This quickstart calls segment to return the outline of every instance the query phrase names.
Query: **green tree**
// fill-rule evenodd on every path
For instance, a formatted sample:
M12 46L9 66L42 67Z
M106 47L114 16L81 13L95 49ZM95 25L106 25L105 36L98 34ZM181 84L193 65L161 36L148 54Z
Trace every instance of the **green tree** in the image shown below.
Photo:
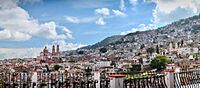
M148 48L147 48L146 52L151 54L156 50L152 47Z
M167 67L165 66L170 63L172 63L170 59L167 58L169 57L163 56L159 55L161 56L157 56L151 61L150 65L152 69L153 67L155 70L155 68L159 71Z
M145 45L143 43L140 47L140 49L146 48L145 47Z
M58 71L62 66L58 65L54 65L54 70Z
M62 63L63 62L62 58L58 58L60 59L56 59L58 63Z
M181 46L183 46L184 42L182 38L181 42Z
M193 25L192 27L194 31L199 30L200 30L200 25Z
M111 61L110 65L116 67L116 62L115 61Z
M132 64L130 69L129 67L129 69L130 71L136 73L140 72L141 70L141 64Z
M160 52L159 47L157 44L156 49L156 53L159 54L159 50Z
M78 51L78 54L82 54L80 55L84 54L84 51Z
M88 67L86 67L85 70L85 75L87 78L88 81L88 77L92 74L91 71L92 73L92 68Z
M87 76L91 75L92 69L89 67L88 66L85 70L85 72L86 76Z
M107 52L107 48L100 48L99 52L100 51L102 53L106 53Z
M198 53L195 53L195 60L198 60Z
M177 43L178 47L180 47L180 42Z

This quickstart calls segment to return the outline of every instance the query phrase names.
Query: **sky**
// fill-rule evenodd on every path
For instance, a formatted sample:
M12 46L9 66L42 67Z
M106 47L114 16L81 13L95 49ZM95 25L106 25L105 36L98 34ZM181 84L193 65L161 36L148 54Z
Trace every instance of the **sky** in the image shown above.
M18 58L29 57L33 57L37 56L42 49L46 46L50 47L53 45L58 44L61 46L61 50L63 51L76 49L83 46L94 44L102 40L107 37L114 35L124 35L131 32L140 31L150 30L167 25L174 21L185 18L195 15L199 14L200 10L200 0L0 0L0 59Z

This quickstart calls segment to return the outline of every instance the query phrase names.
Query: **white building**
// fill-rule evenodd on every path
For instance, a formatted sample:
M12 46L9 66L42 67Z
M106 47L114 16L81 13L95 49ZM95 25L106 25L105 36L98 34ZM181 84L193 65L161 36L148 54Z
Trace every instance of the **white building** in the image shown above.
M112 61L98 61L100 62L96 62L94 65L95 68L99 68L103 67L110 66L111 62Z

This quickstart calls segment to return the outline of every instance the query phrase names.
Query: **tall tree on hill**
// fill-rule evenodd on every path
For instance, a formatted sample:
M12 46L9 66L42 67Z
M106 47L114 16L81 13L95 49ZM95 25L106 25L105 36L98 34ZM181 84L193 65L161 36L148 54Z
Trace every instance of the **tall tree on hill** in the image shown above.
M102 53L106 53L107 52L107 48L101 48L98 50Z
M183 46L184 42L182 38L181 42L181 46Z
M100 53L100 57L102 53L106 53L107 52L107 48L104 47L99 49Z
M88 81L88 77L92 74L91 71L92 73L92 68L88 67L87 67L83 70L85 70L85 75L87 78Z
M62 69L62 66L58 65L54 65L54 70L58 71L61 67Z
M159 46L157 44L156 49L156 53L159 54Z
M132 63L131 68L128 69L129 71L134 73L138 73L142 70L141 65L142 64L133 64Z
M145 45L143 43L140 47L140 49L146 48L145 47Z
M168 57L164 56L157 56L151 61L150 66L151 68L155 69L156 67L157 71L161 71L162 69L166 68L166 65L170 63L172 63L170 59Z
M152 47L148 48L147 48L146 52L151 54L156 50Z
M116 67L116 62L115 61L111 61L110 65Z
M177 43L179 49L180 46L180 42Z

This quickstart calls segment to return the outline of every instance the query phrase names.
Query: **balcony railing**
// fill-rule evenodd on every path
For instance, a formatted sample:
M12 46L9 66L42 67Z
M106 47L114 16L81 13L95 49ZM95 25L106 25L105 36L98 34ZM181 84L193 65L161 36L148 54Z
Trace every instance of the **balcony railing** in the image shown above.
M65 74L54 74L46 73L38 74L38 77L37 82L33 82L31 79L31 74L25 73L2 73L0 79L0 88L34 88L53 88L51 87L60 88L96 88L98 84L100 88L111 88L111 79L107 78L101 78L100 81L92 79L92 77L87 77L83 75L70 75L72 76ZM195 71L190 71L175 73L170 74L175 78L171 78L174 80L170 80L166 81L167 76L166 74L160 75L148 76L144 77L132 78L122 78L124 79L123 84L123 88L173 88L171 87L169 87L168 83L169 82L171 81L171 83L175 86L172 87L176 88L200 88L200 71L198 70L193 70Z
M139 78L128 79L124 80L124 88L167 88L167 86L165 82L165 76L163 75L160 75L158 76L145 77Z

